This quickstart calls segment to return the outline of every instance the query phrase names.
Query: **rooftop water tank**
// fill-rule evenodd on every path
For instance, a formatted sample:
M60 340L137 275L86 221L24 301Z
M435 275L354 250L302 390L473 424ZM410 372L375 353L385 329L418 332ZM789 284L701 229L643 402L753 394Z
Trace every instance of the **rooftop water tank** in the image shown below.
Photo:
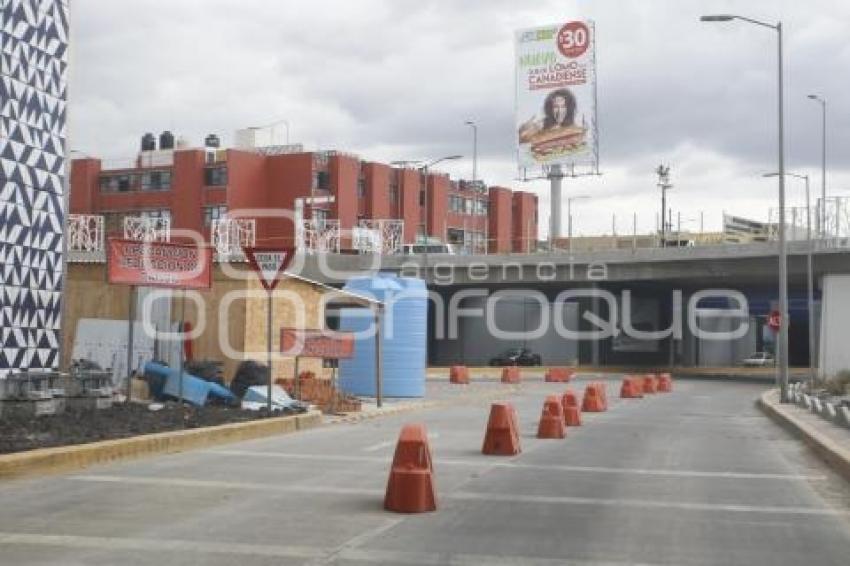
M220 148L220 139L218 135L214 134L208 134L205 139L205 147L210 148Z
M358 277L350 279L343 290L371 297L387 304L381 331L383 362L383 395L387 397L423 397L425 393L425 380L427 345L427 289L424 280L385 274L370 277ZM376 396L375 336L355 337L354 357L339 360L340 388L349 393L366 396ZM374 318L368 309L346 308L340 310L339 331L366 332L374 323Z
M162 150L170 149L174 149L175 139L173 134L169 131L163 131L159 137L159 149Z
M155 136L151 133L145 133L141 139L141 151L152 151L156 150L156 141Z

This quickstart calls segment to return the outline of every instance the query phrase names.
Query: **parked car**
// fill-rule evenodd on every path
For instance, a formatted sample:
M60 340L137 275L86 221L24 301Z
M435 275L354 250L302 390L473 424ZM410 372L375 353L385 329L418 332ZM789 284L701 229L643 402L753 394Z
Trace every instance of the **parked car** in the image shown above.
M771 353L765 352L757 352L742 361L742 365L748 367L758 367L771 366L775 364L775 358Z
M490 366L509 366L513 365L524 366L538 366L542 365L542 359L540 355L532 353L528 348L513 348L506 351L497 356L490 359Z

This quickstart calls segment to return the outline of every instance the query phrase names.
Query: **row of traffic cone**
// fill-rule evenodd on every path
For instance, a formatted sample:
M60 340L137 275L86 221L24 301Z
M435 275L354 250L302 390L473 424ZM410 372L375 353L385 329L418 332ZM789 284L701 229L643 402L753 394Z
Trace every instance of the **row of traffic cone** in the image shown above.
M433 476L433 465L426 430L424 424L406 424L400 433L393 460L384 503L387 510L403 513L417 513L435 511L437 506ZM550 395L545 398L542 412L538 427L537 437L543 439L565 439L567 427L581 426L581 412L602 412L608 409L605 383L595 382L586 386L580 409L576 394L569 388L560 396ZM518 414L512 403L506 402L492 403L482 450L483 455L515 456L521 452ZM641 396L646 391L672 391L672 380L670 374L660 374L650 379L648 375L641 378L629 376L624 379L621 391L629 394L627 398L633 398L634 392Z
M568 382L575 376L575 371L570 368L564 367L551 367L546 371L545 378L545 382ZM455 384L470 384L469 367L460 365L450 366L449 379L450 383ZM501 376L501 382L508 384L516 384L520 383L522 379L520 371L518 366L508 366L503 368Z
M648 374L641 376L626 376L622 382L620 394L620 398L641 398L646 394L651 394L672 391L672 376L668 373L662 373L660 374Z

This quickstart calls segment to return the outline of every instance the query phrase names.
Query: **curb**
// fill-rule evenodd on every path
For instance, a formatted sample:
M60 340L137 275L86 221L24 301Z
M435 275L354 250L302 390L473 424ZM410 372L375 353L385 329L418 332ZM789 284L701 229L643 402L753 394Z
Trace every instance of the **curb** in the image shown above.
M50 474L81 469L97 464L133 459L151 455L174 453L221 444L281 434L286 434L319 426L322 421L321 411L311 411L303 414L193 429L141 435L129 438L108 440L84 444L39 449L9 454L0 456L0 480L36 475Z
M778 402L778 390L770 390L761 395L756 404L768 417L800 439L806 444L824 461L847 480L850 481L850 451L841 447L831 439L822 434L812 427L799 419Z

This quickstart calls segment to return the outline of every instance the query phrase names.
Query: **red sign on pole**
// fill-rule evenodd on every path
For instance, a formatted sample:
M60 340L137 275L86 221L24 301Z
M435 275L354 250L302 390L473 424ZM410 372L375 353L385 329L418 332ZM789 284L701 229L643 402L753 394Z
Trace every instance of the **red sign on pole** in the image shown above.
M108 283L186 289L210 289L212 273L211 265L212 255L209 248L200 246L161 242L145 242L132 240L110 239L108 243L107 270Z
M774 332L778 332L781 326L781 316L779 310L774 310L769 313L767 323L768 327Z
M327 332L320 330L284 328L281 331L281 353L285 356L294 356L336 359L353 357L354 343L353 334L349 332Z
M271 291L275 289L279 281L282 274L291 262L294 256L294 248L271 248L247 247L243 250L252 268L258 275L261 283L267 291Z

